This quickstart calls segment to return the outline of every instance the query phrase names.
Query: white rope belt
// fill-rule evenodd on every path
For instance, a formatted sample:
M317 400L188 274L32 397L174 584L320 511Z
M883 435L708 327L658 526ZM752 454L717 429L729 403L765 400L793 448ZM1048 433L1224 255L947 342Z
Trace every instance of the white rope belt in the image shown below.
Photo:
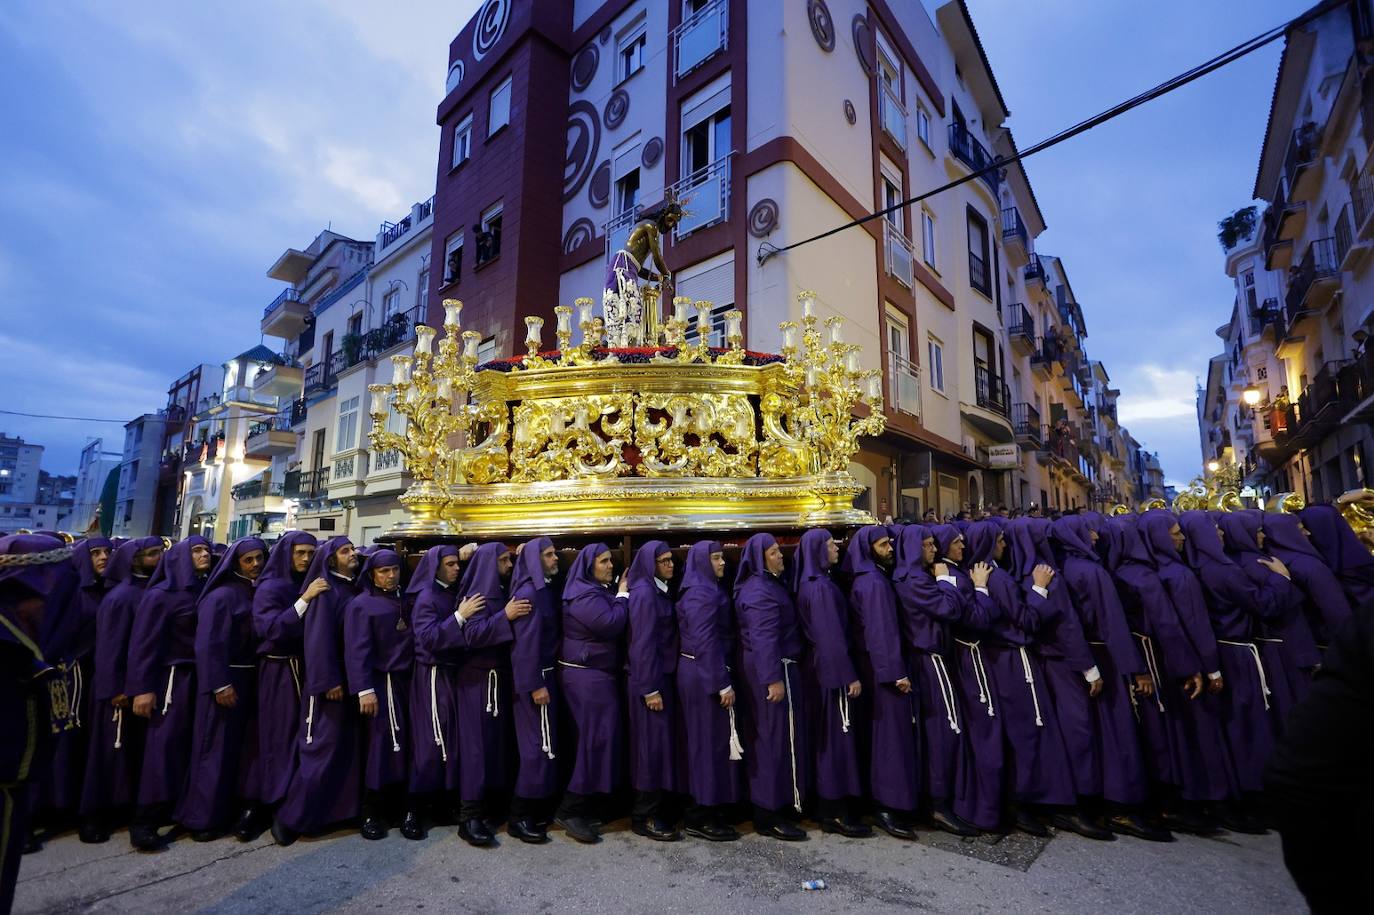
M729 725L729 760L736 761L743 759L744 753L744 749L736 728L736 713L733 704L727 709Z
M1035 722L1037 727L1043 727L1043 720L1036 689L1033 671L1027 650L1024 646L1019 646L1019 652L1023 668L1025 682L1029 688L1035 712Z
M165 717L172 702L173 687L176 667L172 665L169 669L168 681L164 699L164 705L162 709L162 713Z
M447 763L447 756L446 745L442 731L441 721L437 706L437 667L432 667L430 674L430 683L429 687L431 703L430 714L435 744L440 748L442 761Z
M955 733L961 733L955 703L952 685L942 656L938 654L930 654L930 658L937 682L940 688L941 696L946 708L947 718L950 728Z
M552 740L551 725L549 715L549 703L539 706L540 713L541 739L541 751L546 754L548 759L553 760L555 756ZM555 669L552 667L541 669L541 677L547 679L547 673Z
M979 690L979 702L987 705L987 713L989 717L996 717L988 678L983 664L979 642L971 642L955 639L957 643L969 649Z
M840 687L838 694L838 702L839 714L843 733L848 733L850 725L849 703L847 693L845 687Z
M1265 709L1269 710L1270 706L1269 700L1270 690L1267 684L1267 679L1257 646L1252 642L1237 642L1218 639L1218 643L1246 649L1251 655L1256 665L1263 696Z
M300 660L297 656L289 655L268 655L264 656L270 660L287 661L293 680L298 699L301 695L300 672Z
M232 669L240 669L255 670L257 665L251 664L232 664L232 663L228 666Z
M115 708L111 721L115 724L115 734L113 748L117 750L122 749L122 733L123 711L121 708Z
M487 694L485 711L491 714L493 718L499 717L499 678L497 669L488 670Z
M588 666L562 660L560 660L556 663L561 666L570 668L587 670L592 668L588 667Z
M313 741L313 722L315 707L315 697L312 693L308 700L308 707L306 719L307 728L306 733L306 743L310 745Z
M400 729L397 719L393 691L391 671L386 671L386 683L387 701L390 731L393 743L393 752L400 752L401 748L396 736Z
M75 727L81 727L80 711L81 707L81 698L84 685L82 669L79 663L74 662L71 668L73 675L73 697L71 703L71 714L73 718Z
M1147 667L1154 684L1154 695L1157 706L1161 713L1166 712L1161 695L1163 686L1155 653L1153 649L1153 641L1149 636L1139 633L1132 633L1140 642Z
M797 664L794 659L782 658L784 678L785 697L788 705L788 725L789 747L794 803L794 808L798 813L802 812L802 806L797 771L794 710L793 706L789 672L789 667Z

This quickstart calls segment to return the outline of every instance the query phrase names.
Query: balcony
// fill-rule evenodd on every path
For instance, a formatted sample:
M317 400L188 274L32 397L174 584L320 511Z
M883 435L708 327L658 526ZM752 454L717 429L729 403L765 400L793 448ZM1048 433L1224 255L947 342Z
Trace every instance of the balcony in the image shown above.
M393 314L386 318L380 326L356 336L345 336L341 343L342 361L337 370L337 374L362 363L374 361L393 348L415 339L415 326L423 321L426 305L417 305L406 311Z
M254 376L253 389L256 395L274 398L298 394L302 390L304 370L299 362L293 358L281 356L279 361L267 364Z
M1014 441L1013 431L1009 416L1010 412L1009 393L1007 387L997 375L991 372L987 364L977 363L974 367L974 404L960 403L960 414L963 421L995 443L1010 443Z
M336 387L338 372L345 367L345 354L341 351L335 351L327 356L324 360L313 365L306 369L304 375L304 392L307 397L323 393Z
M919 366L898 354L889 353L888 388L888 404L891 409L917 417L922 415L922 396Z
M335 457L328 482L328 495L332 499L356 497L362 495L369 468L369 451L358 450Z
M1293 131L1285 158L1283 172L1291 201L1304 202L1313 199L1320 186L1324 160L1319 150L1320 138L1316 123L1308 122Z
M1276 329L1276 339L1283 339L1285 322L1283 309L1280 307L1278 299L1272 297L1265 300L1261 307L1249 315L1249 332L1251 337L1258 338L1262 336L1266 330L1272 327Z
M1031 356L1036 350L1035 325L1025 305L1018 303L1014 303L1007 306L1005 311L1006 317L1007 331L1012 347L1020 356Z
M718 159L684 178L664 191L666 196L675 195L677 199L689 201L688 210L675 229L675 241L697 230L725 221L728 216L728 204L730 192L730 152Z
M963 123L955 122L949 126L949 148L952 155L975 172L984 170L980 177L992 192L994 200L998 199L1000 180L999 170L993 167L995 160Z
M281 482L271 481L269 473L234 486L231 490L231 496L235 503L234 510L238 516L265 513L278 513L285 510L283 499L284 488Z
M1041 381L1048 381L1054 377L1054 366L1060 363L1063 356L1063 347L1058 337L1053 335L1048 335L1040 338L1040 348L1031 353L1030 361L1032 370Z
M1039 450L1043 444L1041 417L1039 411L1034 405L1027 403L1017 403L1012 406L1011 416L1014 434L1018 443L1033 450Z
M1347 393L1347 399L1352 405L1343 422L1352 423L1374 419L1374 349L1367 346L1342 370L1341 385Z
M885 261L887 274L895 278L907 288L912 288L914 281L914 248L912 242L891 222L884 218Z
M728 47L728 31L729 9L727 0L714 0L683 20L681 24L670 32L669 45L672 51L675 81L679 81L689 73Z
M1073 428L1065 419L1053 424L1040 426L1041 449L1038 453L1038 459L1042 464L1057 462L1063 465L1076 465L1081 458Z
M384 251L406 236L417 225L432 215L434 199L432 195L426 202L414 206L411 213L396 223L384 222L381 226L379 234L379 252Z
M630 233L639 220L642 208L636 204L618 215L613 217L604 224L603 233L606 239L607 256L608 260L618 251L626 247Z
M1027 231L1016 207L1002 209L1001 216L1003 249L1008 265L1014 268L1026 265L1030 257Z
M1288 323L1291 335L1305 316L1319 313L1332 301L1335 291L1340 287L1340 270L1337 259L1335 238L1330 237L1311 241L1299 266L1290 273L1286 307Z
M1355 236L1351 215L1351 204L1343 206L1338 216L1335 227L1336 260L1341 271L1355 271L1364 262L1371 248Z
M321 499L326 497L330 472L329 466L309 471L288 471L284 476L283 493L286 498L301 499Z
M1370 165L1374 165L1374 161L1366 162L1366 169L1360 172L1351 188L1351 197L1354 219L1354 227L1359 238L1364 239L1374 238L1374 174L1371 174Z
M1280 210L1275 209L1276 203L1272 203L1266 208L1262 221L1261 229L1262 247L1265 254L1266 269L1273 270L1287 269L1291 264L1293 243L1291 239L1279 240Z
M884 132L904 151L907 147L907 112L891 86L880 81L879 100L879 118Z
M206 465L215 462L220 448L224 445L224 439L221 435L196 442L184 445L183 464L183 469L188 469L194 466Z
M290 413L283 413L266 421L254 423L250 426L245 446L245 454L254 456L267 457L295 452L297 440L296 434L292 429Z
M1046 277L1044 267L1038 254L1030 254L1024 269L1024 280L1028 287L1033 283L1038 284L1042 290L1046 289Z
M968 253L969 269L969 280L971 286L989 298L993 297L988 263L971 248Z
M306 399L302 396L292 402L290 414L290 423L293 428L302 425L307 418L308 410Z
M298 336L304 328L310 312L309 306L301 300L299 291L294 288L286 288L265 308L261 324L261 332L265 335L288 339Z
M1289 431L1291 441L1299 447L1309 448L1315 445L1340 424L1348 411L1358 403L1358 373L1347 370L1351 363L1331 361L1324 364L1312 381L1299 397L1297 405L1296 423Z
M984 365L975 365L975 386L977 406L1006 416L1009 415L1009 392L1006 385Z

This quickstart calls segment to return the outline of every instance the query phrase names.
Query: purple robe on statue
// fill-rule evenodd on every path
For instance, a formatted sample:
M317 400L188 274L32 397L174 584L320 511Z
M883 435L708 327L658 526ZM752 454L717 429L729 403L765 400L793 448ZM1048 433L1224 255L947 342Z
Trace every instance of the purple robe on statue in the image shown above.
M263 804L276 805L284 798L296 766L299 729L302 716L302 666L304 619L296 610L304 575L294 573L292 555L295 547L303 545L318 547L317 539L309 532L293 531L285 534L274 544L254 590L252 614L254 633L258 639L258 714L257 721L259 796Z
M1002 725L1011 772L1005 782L1012 799L1021 803L1071 805L1077 800L1069 761L1056 709L1049 691L1045 663L1030 647L1036 634L1050 628L1055 621L1052 615L1063 610L1062 602L1049 600L1049 591L1035 592L1032 571L1038 563L1033 553L1025 566L1026 585L1024 590L1013 573L993 559L998 535L1008 539L1001 525L991 520L971 524L967 534L966 565L988 562L994 567L988 582L988 597L999 606L1000 617L982 643L982 650L991 672L996 714ZM1016 570L1014 551L1009 543L1001 561Z
M1344 590L1352 608L1361 608L1374 602L1374 557L1334 505L1314 505L1301 510L1299 517L1310 534L1312 544L1334 574Z
M792 597L778 576L767 571L764 554L777 541L768 533L752 535L744 547L734 586L734 600L739 627L743 689L738 693L746 712L745 754L751 801L756 808L776 812L788 808L801 812L810 757L805 740L806 708L796 667L804 646ZM769 684L782 683L784 696L777 702L766 701Z
M1203 585L1213 628L1217 640L1220 667L1226 685L1220 696L1221 717L1240 790L1250 792L1263 790L1262 771L1275 737L1275 724L1270 708L1270 683L1275 675L1285 676L1284 672L1266 667L1254 639L1262 620L1279 620L1293 605L1293 590L1280 578L1257 586L1240 567L1225 554L1216 527L1204 511L1184 511L1177 520L1186 536L1186 558Z
M407 618L408 612L398 591L381 591L373 584L371 572L377 569L401 566L400 557L391 549L378 549L369 555L359 577L363 591L348 604L344 614L344 652L349 694L356 698L369 691L377 698L377 713L362 720L364 751L364 787L371 791L380 791L394 785L407 785L409 776L409 745L411 724L408 718L408 699L415 653L413 631Z
M330 589L312 599L304 617L303 649L304 671L304 716L298 741L298 763L286 795L278 811L278 819L291 831L305 834L316 833L331 825L356 818L360 812L361 761L357 704L346 693L343 636L344 610L359 591L357 581L331 569L330 561L338 550L352 543L347 537L331 537L317 550L306 573L301 593L317 578L326 578ZM345 696L336 700L325 697L335 687L345 689Z
M909 669L915 669L921 694L915 703L919 714L920 756L925 761L921 792L937 808L963 802L973 795L974 764L966 732L963 705L951 674L958 675L947 627L962 618L963 606L955 583L948 579L937 582L923 563L922 541L934 535L928 526L906 525L899 539L893 580L902 608L901 629L904 644L910 655Z
M551 580L545 577L541 553L554 545L548 537L537 537L527 542L516 559L511 584L511 600L528 600L532 606L531 613L512 622L511 664L514 695L512 715L519 761L514 793L516 797L527 799L546 799L558 794L558 766L557 762L559 691L555 674L560 640L560 595ZM537 705L531 695L540 689L548 690L548 702L543 705Z
M1252 511L1240 513L1250 519L1250 523L1259 522L1265 535L1264 551L1284 562L1290 570L1293 582L1305 595L1304 613L1318 644L1326 645L1330 639L1350 618L1353 612L1351 603L1336 575L1301 527L1300 518L1284 513Z
M194 534L168 550L150 580L137 609L131 631L124 693L132 698L151 692L157 697L149 722L137 801L140 808L163 804L175 806L184 791L193 733L196 687L195 653L196 605L204 579L196 573L191 554L193 546L210 546L204 538Z
M806 698L807 724L806 735L812 754L811 778L807 785L823 802L863 796L859 743L860 723L857 704L852 710L847 685L860 679L850 656L849 610L843 592L832 579L827 553L832 534L822 529L812 529L803 534L794 556L792 581L797 617L805 643L801 667L801 679Z
M124 694L129 643L134 616L149 581L149 576L133 573L134 555L142 550L162 546L161 538L149 537L126 541L115 550L106 569L106 580L113 585L102 601L96 616L96 642L91 689L93 703L89 743L80 810L83 816L98 816L113 809L131 805L136 797L146 729L146 721L132 714L127 697L123 707L115 707L111 701Z
M628 596L615 595L594 577L594 562L610 549L603 543L593 543L580 550L567 575L563 593L562 623L563 637L559 655L559 681L567 704L573 749L572 772L565 790L574 795L610 794L618 789L623 781L624 749L622 683L624 660L623 640L628 618Z
M463 627L457 620L457 584L445 585L438 581L437 576L442 559L459 554L457 547L442 545L430 548L421 559L407 587L415 642L415 667L410 707L412 763L410 789L412 793L423 794L441 791L456 791L460 786L457 663L466 644Z
M723 551L722 543L702 540L689 548L676 606L680 654L677 679L683 726L686 791L698 805L712 806L736 803L743 797L744 765L734 707L722 708L720 693L733 687L731 664L734 656L734 615L729 593L715 575L710 554Z
M500 574L497 560L511 549L502 543L481 544L465 569L456 589L459 601L479 593L486 598L484 608L463 623L465 649L459 657L456 683L460 745L460 800L469 803L480 802L490 791L507 788L510 784L513 734L510 724L513 694L511 681L510 646L514 635L504 612L507 601L507 587Z
M1132 636L1116 587L1091 541L1089 520L1076 516L1066 516L1052 523L1052 536L1064 552L1064 574L1084 635L1089 643L1103 683L1102 693L1091 703L1093 725L1090 744L1076 742L1073 734L1066 734L1070 756L1082 755L1092 759L1097 771L1090 785L1078 785L1079 795L1099 794L1110 803L1133 805L1146 801L1148 780L1132 705L1135 698L1130 677L1148 672L1137 643Z
M873 543L891 536L886 527L869 525L857 531L849 540L842 570L850 577L849 610L853 625L853 641L863 690L862 697L867 720L866 749L869 796L885 810L909 813L918 809L921 771L919 756L920 736L916 686L901 639L899 600L888 572L877 563L872 554ZM825 559L825 554L814 549L803 556L803 560ZM908 680L908 690L904 692L896 686L900 680ZM799 610L803 606L799 591Z
M630 749L630 786L640 792L676 792L681 789L676 746L678 708L675 676L678 658L678 636L673 604L667 584L656 576L657 557L671 551L663 541L648 541L637 550L629 570L626 675ZM645 700L656 693L664 703L660 712L649 709Z
M235 541L211 573L198 602L195 639L196 709L187 785L173 818L191 831L226 828L236 813L235 801L250 805L258 799L256 720L256 640L251 626L255 583L238 574L238 559L256 549L266 554L266 544L254 536ZM237 699L232 709L219 705L215 697L226 688L232 688Z

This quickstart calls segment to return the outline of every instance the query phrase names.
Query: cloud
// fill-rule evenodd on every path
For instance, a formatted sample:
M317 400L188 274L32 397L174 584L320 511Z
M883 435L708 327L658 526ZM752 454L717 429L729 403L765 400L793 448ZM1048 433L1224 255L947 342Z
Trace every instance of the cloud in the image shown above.
M1122 394L1118 401L1118 410L1121 422L1129 426L1135 423L1186 418L1193 420L1195 432L1196 406L1194 396L1195 374L1185 369L1171 369L1148 363L1123 371L1123 380L1118 382Z

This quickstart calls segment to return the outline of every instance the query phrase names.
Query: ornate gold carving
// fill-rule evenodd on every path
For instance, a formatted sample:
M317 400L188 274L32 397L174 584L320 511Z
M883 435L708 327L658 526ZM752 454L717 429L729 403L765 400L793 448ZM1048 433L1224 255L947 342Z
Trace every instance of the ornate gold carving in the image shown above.
M755 477L755 416L746 396L725 394L666 394L646 393L635 398L635 442L642 458L637 472L643 476Z

